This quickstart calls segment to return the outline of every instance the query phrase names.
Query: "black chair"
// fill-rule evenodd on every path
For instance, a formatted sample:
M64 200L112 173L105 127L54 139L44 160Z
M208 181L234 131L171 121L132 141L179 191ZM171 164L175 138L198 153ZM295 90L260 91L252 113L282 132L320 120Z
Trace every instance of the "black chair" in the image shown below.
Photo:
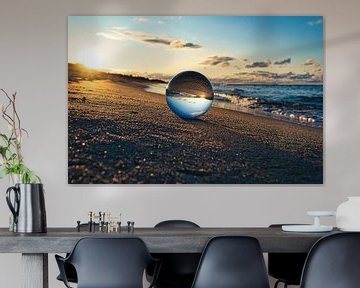
M268 253L268 274L277 280L273 288L277 288L280 283L283 283L285 288L289 285L300 285L301 276L306 258L308 253ZM283 225L289 225L287 224L273 224L268 227L273 228L279 228Z
M157 261L151 257L145 244L141 239L137 238L83 238L78 241L70 255L66 259L56 254L55 256L60 272L61 276L66 287L70 287L65 270L65 263L69 263L75 267L78 281L77 288L91 288L95 287L108 288L143 288L143 274L146 267L151 263ZM154 281L156 277L159 270L159 265L156 265ZM152 282L150 287L154 287Z
M200 226L193 222L186 220L168 220L160 222L153 227L157 228L200 228Z
M158 253L152 255L162 261L162 266L155 284L155 288L190 288L192 284L201 255L202 254L190 253ZM182 220L167 220L159 223L155 225L155 228L161 229L164 228L200 228L198 225L190 221ZM151 265L147 270L147 279L151 281L153 274L153 268Z
M202 255L192 288L269 288L269 285L266 268L260 245L256 238L244 236L221 236L210 239Z
M75 283L77 283L77 274L75 269L73 265L69 263L65 262L64 263L64 272L66 276L68 282ZM60 273L56 278L58 280L64 282L64 281L62 277ZM66 256L67 258L69 254L67 254Z
M65 269L65 273L67 277L68 282L75 283L77 283L77 274L75 269L74 266L69 263L65 262L64 265ZM89 224L87 223L82 223L80 226L81 229L89 229ZM63 282L63 280L61 276L61 274L59 274L56 279ZM97 229L99 228L99 224L97 222L95 225L95 229ZM67 258L69 255L69 253L67 253L66 256Z
M301 288L356 288L360 287L360 232L350 232L348 233L339 233L324 237L314 244L306 261L301 281Z

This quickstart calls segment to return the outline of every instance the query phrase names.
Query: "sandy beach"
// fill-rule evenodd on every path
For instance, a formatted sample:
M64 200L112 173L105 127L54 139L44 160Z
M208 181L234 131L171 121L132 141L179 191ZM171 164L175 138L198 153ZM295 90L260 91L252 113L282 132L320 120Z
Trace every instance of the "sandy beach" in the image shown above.
M69 141L68 160L68 183L77 184L93 183L152 184L194 183L209 184L213 183L224 184L290 184L294 183L319 184L323 183L323 137L321 128L315 128L213 107L208 113L197 120L183 120L171 112L166 103L165 96L144 91L146 84L134 81L81 80L69 81L68 108Z

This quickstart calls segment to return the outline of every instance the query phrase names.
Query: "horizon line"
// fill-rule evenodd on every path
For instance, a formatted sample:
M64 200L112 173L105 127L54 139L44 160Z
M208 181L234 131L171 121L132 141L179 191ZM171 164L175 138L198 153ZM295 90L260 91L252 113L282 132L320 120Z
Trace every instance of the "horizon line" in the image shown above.
M223 78L223 79L207 77L212 83L217 84L223 84L224 86L229 85L271 85L294 86L299 86L304 85L311 86L324 86L324 81L318 82L292 82L294 83L286 82L255 82L257 81L251 82L252 81L246 82L242 81L238 82L231 82L224 84L223 82L234 80L234 79L228 80L230 79ZM91 68L83 64L78 62L79 63L68 62L68 64L76 65L80 65L84 67L89 70L106 73L114 75L124 76L136 78L145 78L154 81L160 81L169 83L174 76L167 75L163 75L166 77L162 79L157 78L153 78L148 75L140 75L143 73L134 71L127 73L116 72L106 68ZM186 70L178 72L180 73L186 71ZM157 74L156 72L151 74ZM202 74L204 73L198 72ZM162 73L157 73L160 74Z

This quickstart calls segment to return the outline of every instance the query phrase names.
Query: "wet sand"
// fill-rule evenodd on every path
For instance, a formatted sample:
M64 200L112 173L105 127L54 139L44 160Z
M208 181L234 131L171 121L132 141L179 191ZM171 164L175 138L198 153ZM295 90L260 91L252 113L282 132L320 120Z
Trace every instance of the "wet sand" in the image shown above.
M198 120L184 120L172 113L168 107L164 96L144 91L146 85L138 82L125 81L116 83L110 80L81 80L69 82L68 107L69 142L68 159L68 182L74 184L98 183L149 184L195 183L206 184L216 183L239 184L321 184L323 180L323 137L321 128L315 128L213 107L209 112Z

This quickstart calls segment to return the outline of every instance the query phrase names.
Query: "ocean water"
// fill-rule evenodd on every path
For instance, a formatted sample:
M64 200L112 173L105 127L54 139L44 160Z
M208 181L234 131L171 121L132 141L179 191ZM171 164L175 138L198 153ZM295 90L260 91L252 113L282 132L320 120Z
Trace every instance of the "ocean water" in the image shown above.
M244 112L297 123L310 126L323 127L323 85L225 85L213 85L215 96L214 106L226 109L236 110Z
M180 117L186 119L194 119L206 113L209 109L211 107L212 101L205 98L197 97L193 97L191 95L184 93L168 93L166 99L169 106L172 111Z
M234 110L266 117L279 119L285 121L296 123L308 126L323 127L323 85L276 85L260 84L222 85L213 83L215 98L212 105L220 108ZM147 91L164 95L167 84L151 85Z

